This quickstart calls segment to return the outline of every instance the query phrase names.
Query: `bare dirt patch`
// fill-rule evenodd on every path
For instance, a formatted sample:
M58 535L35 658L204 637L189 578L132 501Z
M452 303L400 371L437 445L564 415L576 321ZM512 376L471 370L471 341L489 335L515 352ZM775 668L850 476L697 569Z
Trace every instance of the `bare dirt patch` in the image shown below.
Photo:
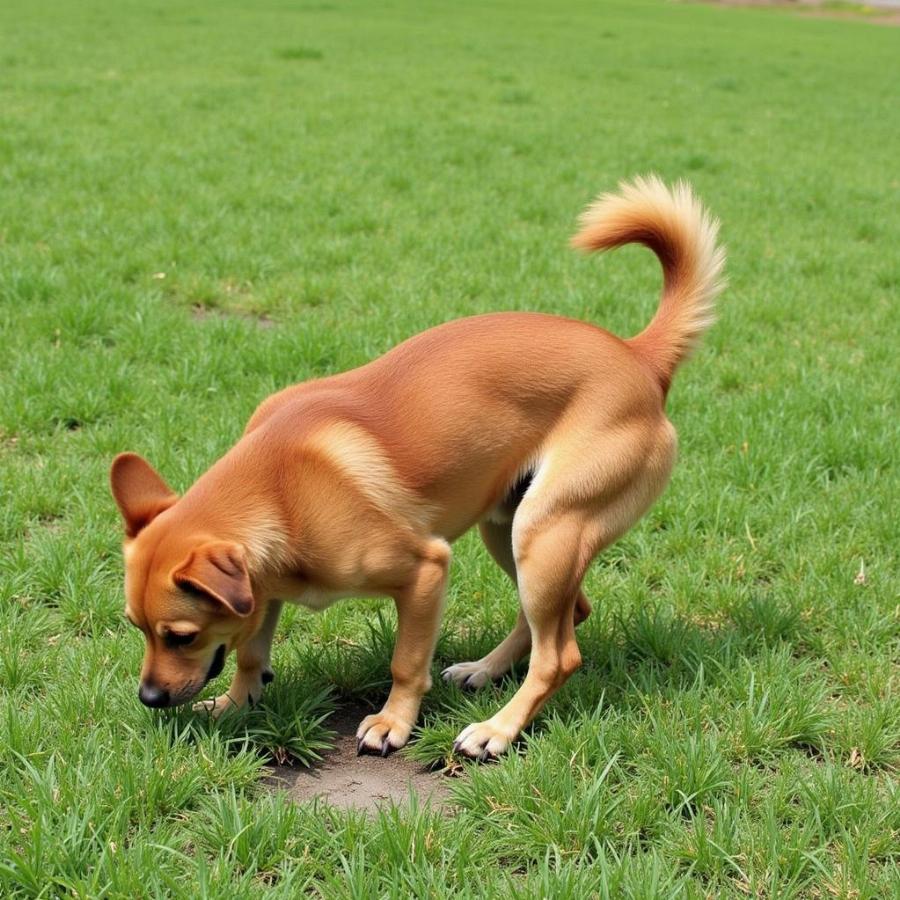
M212 318L224 318L230 316L235 316L252 322L262 329L268 329L274 327L276 322L264 313L257 314L242 312L243 311L221 308L214 308L197 303L191 306L192 317L197 321L203 321Z
M831 18L856 21L863 21L873 24L893 26L900 26L900 0L874 0L868 3L837 3L826 0L700 0L704 2L731 7L764 7L796 12L821 18Z
M342 707L326 723L337 732L335 747L326 754L323 762L311 769L276 766L265 782L273 790L285 790L296 802L306 802L318 798L338 808L374 811L385 805L408 805L411 790L422 804L429 803L433 809L448 810L451 805L448 778L396 753L386 758L371 755L357 756L356 729L359 723L372 710L358 706Z

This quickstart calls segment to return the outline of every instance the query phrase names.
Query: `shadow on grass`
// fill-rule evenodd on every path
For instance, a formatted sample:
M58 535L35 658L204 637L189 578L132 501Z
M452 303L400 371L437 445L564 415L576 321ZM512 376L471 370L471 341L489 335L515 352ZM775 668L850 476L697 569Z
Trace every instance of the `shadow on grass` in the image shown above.
M735 712L737 740L747 753L786 743L819 753L823 735L831 723L822 709L825 687L811 679L807 685L797 680L814 665L798 656L800 611L789 604L754 597L735 607L722 620L694 621L663 606L643 606L627 616L595 616L577 630L583 665L553 697L535 722L523 733L526 740L541 734L549 718L574 724L601 706L617 713L647 715L660 706L678 709L687 717L697 708L699 694ZM424 763L450 758L452 743L462 726L489 718L516 693L527 670L527 660L522 660L505 678L477 692L464 691L455 685L438 682L425 701L418 739L407 752ZM445 662L477 657L490 650L495 640L482 635L473 643L467 636L458 641L468 653L454 654L454 640L447 639L440 648ZM766 685L755 684L756 669Z
M788 604L751 597L720 621L694 621L661 606L641 607L626 617L594 615L578 632L584 665L549 702L544 712L526 732L528 738L541 734L549 717L574 724L600 706L620 712L646 709L660 699L673 702L700 687L722 692L724 704L755 705L741 734L747 749L774 739L769 720L777 721L776 711L771 709L773 689L778 696L798 690L789 670L796 667L791 642L798 634L799 612ZM219 719L186 708L169 713L172 740L201 740L214 732L236 752L252 752L280 765L313 766L334 746L336 736L328 720L341 706L379 708L389 689L394 627L380 609L369 623L367 639L351 645L336 640L310 649L288 666L276 666L278 675L257 706L227 713ZM462 726L488 718L515 694L528 667L525 659L500 681L473 694L443 681L434 673L434 686L424 701L419 728L405 754L423 763L454 765L451 747ZM465 656L455 651L486 653L501 635L493 634L444 636L439 644L435 669ZM818 749L821 730L812 714L808 726L785 733L795 747L807 741L811 749ZM754 665L769 673L767 691L756 697L746 687ZM805 699L817 710L818 698L811 695ZM755 735L753 715L761 721Z

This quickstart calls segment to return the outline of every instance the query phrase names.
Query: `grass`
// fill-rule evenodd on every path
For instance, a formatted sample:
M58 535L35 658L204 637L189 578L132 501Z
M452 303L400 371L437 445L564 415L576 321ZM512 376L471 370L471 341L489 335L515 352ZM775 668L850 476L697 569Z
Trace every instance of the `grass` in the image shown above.
M897 297L900 286L900 187L897 154L900 31L861 24L656 2L488 4L151 2L9 3L0 14L0 869L2 896L367 897L900 897L900 617L897 594ZM723 222L731 285L705 347L678 377L669 403L683 449L670 489L643 521L594 565L585 584L596 612L579 630L585 663L526 735L520 752L454 782L459 812L450 818L418 806L374 816L295 806L258 785L272 757L311 761L330 740L323 714L346 697L377 704L386 691L394 612L373 600L340 605L318 617L290 609L274 650L279 679L262 708L227 724L142 709L134 696L142 642L123 620L119 522L105 483L110 458L124 448L142 452L182 489L234 441L257 402L279 386L360 364L418 330L459 315L510 308L560 312L633 334L650 318L660 282L655 262L639 248L588 262L565 248L577 212L598 191L647 170L690 179ZM435 667L483 654L515 618L513 590L470 535L456 545L451 594ZM473 697L440 683L428 697L412 755L428 762L446 755L459 728L495 709L517 686L514 677Z

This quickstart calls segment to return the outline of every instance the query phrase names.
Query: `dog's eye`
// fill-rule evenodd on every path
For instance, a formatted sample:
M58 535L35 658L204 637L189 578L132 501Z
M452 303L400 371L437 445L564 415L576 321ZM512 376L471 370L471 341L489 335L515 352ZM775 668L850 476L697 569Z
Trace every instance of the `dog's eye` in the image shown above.
M165 642L168 647L183 647L189 645L195 640L197 633L181 633L169 631L165 636Z

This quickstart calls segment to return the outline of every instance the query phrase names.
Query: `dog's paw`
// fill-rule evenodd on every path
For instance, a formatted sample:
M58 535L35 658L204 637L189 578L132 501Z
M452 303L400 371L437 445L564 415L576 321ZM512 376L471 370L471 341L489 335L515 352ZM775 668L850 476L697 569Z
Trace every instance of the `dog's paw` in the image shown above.
M196 712L205 712L213 717L217 718L227 711L241 708L247 705L253 706L260 700L265 686L274 680L274 673L267 668L258 672L246 673L239 669L227 693L213 699L200 701L193 704L192 709Z
M517 732L512 733L500 727L492 720L471 724L460 733L453 746L454 753L484 762L497 757L508 750L511 744L517 736Z
M493 682L497 676L483 661L462 662L451 666L442 671L442 678L448 682L453 682L462 688L472 690L481 688Z
M217 719L225 712L238 709L244 704L239 703L228 694L223 694L218 697L197 702L192 705L192 711L200 713L205 713L215 719Z
M413 725L395 716L382 712L368 716L361 722L356 734L358 755L367 754L378 754L384 757L390 753L402 747L408 742Z

